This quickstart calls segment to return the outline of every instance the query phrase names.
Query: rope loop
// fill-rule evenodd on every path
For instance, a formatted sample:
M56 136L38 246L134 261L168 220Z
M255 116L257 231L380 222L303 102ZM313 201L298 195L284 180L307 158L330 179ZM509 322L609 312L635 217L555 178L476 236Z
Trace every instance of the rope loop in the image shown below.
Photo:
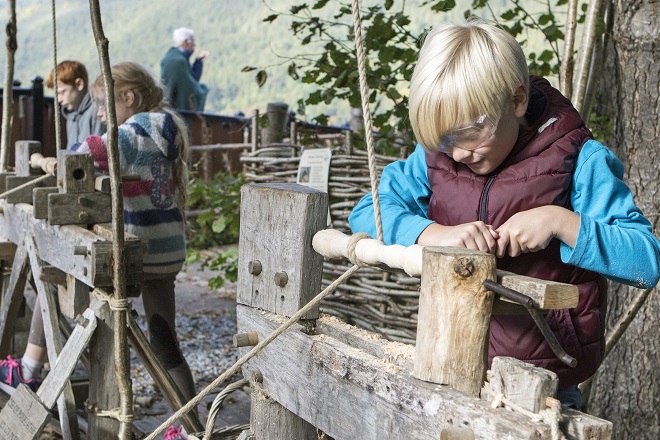
M107 302L111 310L121 312L128 312L130 303L127 298L123 298L119 299L115 297L109 293L96 287L93 291L94 295L101 300Z
M134 420L134 414L122 414L120 407L108 410L102 410L98 409L95 405L85 402L85 408L87 413L99 417L111 418L119 421L122 423L132 423Z
M355 265L361 267L365 267L369 265L358 258L355 251L358 242L363 239L371 239L372 237L368 234L361 232L352 235L349 240L346 248L348 256L349 261Z

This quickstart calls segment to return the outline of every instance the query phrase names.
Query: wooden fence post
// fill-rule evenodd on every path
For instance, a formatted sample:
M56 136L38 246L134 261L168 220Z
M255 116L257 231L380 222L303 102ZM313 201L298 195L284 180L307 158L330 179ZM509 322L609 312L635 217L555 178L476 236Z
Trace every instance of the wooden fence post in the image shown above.
M239 274L237 298L238 303L280 314L291 316L320 292L323 258L312 249L312 239L315 233L324 228L327 220L328 194L298 184L254 184L242 186L241 195L241 228L239 242ZM316 429L310 424L270 398L258 397L268 393L269 381L279 381L278 377L262 377L258 371L251 371L247 365L243 370L244 376L251 379L253 387L264 391L253 395L251 424L256 440L280 439L317 440ZM306 319L317 319L318 307L306 314ZM291 392L295 392L297 384L291 383ZM265 346L264 351L273 350Z
M491 311L494 294L483 287L482 283L485 279L496 280L496 261L494 255L460 248L442 247L426 247L423 252L423 260L415 357L413 376L426 381L448 385L453 388L473 396L478 396L484 379L487 366L487 349Z

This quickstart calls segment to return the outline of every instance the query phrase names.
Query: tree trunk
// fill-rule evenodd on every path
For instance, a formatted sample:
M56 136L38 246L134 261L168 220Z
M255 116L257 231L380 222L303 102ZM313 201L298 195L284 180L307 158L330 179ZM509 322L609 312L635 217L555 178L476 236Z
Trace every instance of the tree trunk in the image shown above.
M660 58L660 2L652 0L615 0L613 36L608 49L608 66L604 69L601 90L600 111L612 116L615 123L613 136L608 145L619 157L625 165L625 178L633 193L637 204L653 224L655 234L658 235L660 219L660 198L658 192L660 161L660 124L657 119L660 112L660 70L656 61ZM589 412L612 421L614 425L613 439L660 439L660 340L658 336L660 332L660 296L655 288L624 335L597 373L591 397ZM609 329L636 293L636 289L612 283L609 296L610 306L607 321Z

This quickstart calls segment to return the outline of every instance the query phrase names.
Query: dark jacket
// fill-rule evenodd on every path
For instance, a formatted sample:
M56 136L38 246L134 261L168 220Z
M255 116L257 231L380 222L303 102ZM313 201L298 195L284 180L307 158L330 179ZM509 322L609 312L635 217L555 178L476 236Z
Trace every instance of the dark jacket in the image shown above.
M531 77L530 103L526 117L531 126L522 127L517 141L510 154L501 166L488 176L475 175L466 165L458 163L441 153L427 154L428 176L432 191L429 207L429 218L440 224L451 226L481 220L497 228L515 213L545 205L558 205L572 210L570 199L572 176L581 147L591 137L578 113L567 100L544 79ZM546 249L514 258L506 257L498 260L497 268L537 278L575 284L579 290L579 305L574 309L555 310L548 312L545 318L564 349L579 361L576 368L567 367L557 358L529 315L498 315L492 317L490 326L489 363L494 356L511 356L558 373L560 389L580 383L593 374L601 363L604 349L604 323L606 308L606 284L604 279L596 273L561 263L559 241L554 239Z
M188 57L175 47L171 47L166 53L161 61L161 79L165 88L165 95L174 108L182 110L199 111L203 111L208 90L204 84L199 83L189 63Z
M67 146L82 142L90 135L96 135L100 136L105 133L106 128L97 115L97 109L88 93L85 93L83 99L77 108L73 110L68 110L62 106L61 112L66 121Z

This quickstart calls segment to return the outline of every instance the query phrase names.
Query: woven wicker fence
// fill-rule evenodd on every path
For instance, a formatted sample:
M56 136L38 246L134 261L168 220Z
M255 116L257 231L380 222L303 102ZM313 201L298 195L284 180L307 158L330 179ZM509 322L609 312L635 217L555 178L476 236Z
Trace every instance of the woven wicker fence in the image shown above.
M321 303L321 311L335 316L350 324L381 334L387 339L414 344L416 334L419 287L419 279L396 273L385 273L378 269L362 268ZM330 146L333 150L329 174L328 190L332 227L349 234L350 228L347 219L352 209L363 196L371 191L367 153L362 151L352 151L344 145L343 135L324 138L324 146ZM256 183L295 183L298 171L299 159L302 147L293 145L280 144L266 147L240 157L248 181ZM323 270L324 288L351 267L350 262L325 260ZM396 161L398 157L376 155L376 165L379 175L387 164Z

